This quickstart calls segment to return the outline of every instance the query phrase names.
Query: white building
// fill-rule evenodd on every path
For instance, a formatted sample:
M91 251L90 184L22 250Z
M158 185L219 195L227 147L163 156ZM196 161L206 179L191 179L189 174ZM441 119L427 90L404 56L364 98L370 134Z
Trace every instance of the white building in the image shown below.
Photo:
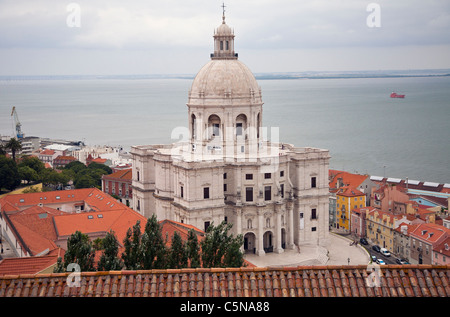
M224 220L233 224L234 234L242 234L245 240L244 249L262 256L267 252L283 252L285 248L292 249L299 245L309 244L325 246L328 242L329 199L328 180L329 154L328 150L312 148L297 148L292 145L280 143L277 138L278 128L263 128L263 105L260 88L251 71L240 61L234 50L234 32L225 22L225 15L222 23L214 32L214 51L210 60L197 74L188 95L188 128L174 127L173 135L183 137L181 142L168 145L152 145L134 146L131 150L133 161L133 208L145 216L155 214L159 220L168 219L190 224L205 230L212 223L217 225Z

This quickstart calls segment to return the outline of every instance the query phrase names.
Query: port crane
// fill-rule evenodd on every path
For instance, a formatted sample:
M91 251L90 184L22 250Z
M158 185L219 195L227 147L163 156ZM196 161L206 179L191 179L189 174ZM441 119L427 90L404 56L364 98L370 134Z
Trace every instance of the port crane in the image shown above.
M13 118L13 123L15 127L15 131L16 133L17 139L22 139L24 135L23 134L21 128L21 124L19 120L17 112L15 106L13 106L12 110L11 115Z

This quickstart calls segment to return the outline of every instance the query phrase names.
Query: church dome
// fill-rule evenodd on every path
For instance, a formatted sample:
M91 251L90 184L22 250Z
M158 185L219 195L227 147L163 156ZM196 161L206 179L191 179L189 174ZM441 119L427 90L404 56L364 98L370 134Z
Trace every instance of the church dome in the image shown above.
M233 33L232 29L224 22L217 28L216 33L218 35L233 35Z
M238 60L224 60L219 59L208 62L198 73L192 84L189 96L189 104L205 104L205 99L210 103L222 103L221 100L226 103L228 99L233 104L238 104L261 103L261 98L260 89L256 80L253 74L247 66Z

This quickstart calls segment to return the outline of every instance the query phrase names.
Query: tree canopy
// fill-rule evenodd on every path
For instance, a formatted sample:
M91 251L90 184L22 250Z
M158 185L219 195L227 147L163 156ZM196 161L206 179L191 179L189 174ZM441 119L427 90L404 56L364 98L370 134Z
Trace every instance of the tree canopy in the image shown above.
M188 230L188 237L185 242L176 230L171 238L172 243L168 244L168 237L163 238L162 227L154 214L147 221L143 232L139 219L133 227L129 228L123 241L124 249L120 259L118 255L119 249L119 243L113 231L108 232L105 237L91 242L88 236L77 231L68 238L67 249L63 262L60 257L54 272L65 272L69 264L74 263L79 265L81 271L103 271L127 269L127 270L191 268L204 267L239 267L244 266L243 253L241 249L243 242L242 234L235 237L229 232L233 225L222 222L219 226L210 225L203 240L199 243L197 235L193 229ZM94 261L96 250L102 252L96 267Z

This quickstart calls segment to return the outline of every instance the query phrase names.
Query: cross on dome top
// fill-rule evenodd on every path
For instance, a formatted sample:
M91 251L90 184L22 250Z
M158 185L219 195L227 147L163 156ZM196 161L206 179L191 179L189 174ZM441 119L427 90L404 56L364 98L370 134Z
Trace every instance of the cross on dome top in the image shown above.
M223 17L222 15L223 22L221 23L225 24L225 7L227 6L224 5L224 1L222 5L223 13Z

